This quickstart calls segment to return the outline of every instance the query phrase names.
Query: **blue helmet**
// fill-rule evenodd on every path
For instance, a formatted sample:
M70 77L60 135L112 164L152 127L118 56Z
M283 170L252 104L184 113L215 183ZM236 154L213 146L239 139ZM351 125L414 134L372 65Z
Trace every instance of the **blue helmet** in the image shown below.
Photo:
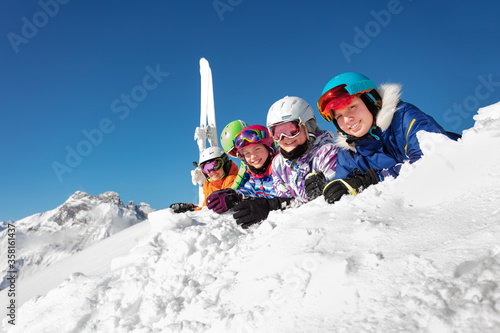
M326 85L323 90L322 95L331 89L345 84L345 88L349 93L351 95L362 92L371 90L377 88L374 82L364 75L359 73L353 72L346 72L335 77L330 80Z
M318 109L323 118L328 121L332 121L339 131L345 134L338 125L332 114L332 111L327 106L333 101L338 100L343 101L338 97L343 96L353 96L357 94L362 100L368 109L373 115L375 120L382 105L382 100L377 90L375 83L366 76L362 74L354 72L347 72L342 74L338 75L333 78L326 84L318 101ZM350 100L344 98L344 102Z

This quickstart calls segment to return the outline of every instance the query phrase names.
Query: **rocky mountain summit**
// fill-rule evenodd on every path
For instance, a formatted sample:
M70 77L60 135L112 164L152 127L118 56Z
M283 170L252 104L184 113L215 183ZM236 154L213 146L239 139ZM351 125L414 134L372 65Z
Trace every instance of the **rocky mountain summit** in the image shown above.
M135 216L138 220L142 220L146 219L149 212L154 211L149 205L143 203L137 205L131 200L126 207L116 192L106 192L93 197L85 192L77 191L62 205L57 210L49 219L49 220L61 225L68 223L75 224L85 224L92 223L92 215L87 214L84 212L89 212L99 205L106 204L118 208L119 215L123 216L126 215Z

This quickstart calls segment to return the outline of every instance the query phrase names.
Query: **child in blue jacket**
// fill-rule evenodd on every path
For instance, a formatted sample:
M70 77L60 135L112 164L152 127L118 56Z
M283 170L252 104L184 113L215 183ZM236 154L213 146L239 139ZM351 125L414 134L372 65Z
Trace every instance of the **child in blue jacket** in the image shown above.
M226 189L215 192L208 196L207 201L208 208L213 210L218 213L224 212L236 206L245 199L254 198L261 198L270 199L276 197L276 193L273 185L272 166L273 159L276 154L276 145L267 128L260 125L255 125L244 128L241 132L237 134L234 140L234 146L237 151L237 156L243 160L247 167L245 172L236 190L232 189ZM244 227L254 224L238 215L236 217L236 222Z
M460 138L458 134L446 132L434 119L420 110L415 106L400 100L401 90L401 84L385 84L378 87L367 77L358 73L348 72L335 77L328 82L318 102L318 107L321 114L327 121L332 121L338 130L336 142L339 148L336 173L336 179L325 186L323 192L325 199L330 203L337 201L344 194L355 194L364 188L389 176L398 177L403 162L413 163L421 158L423 154L416 134L421 130L434 133L441 133L454 140Z
M272 169L272 163L273 159L276 154L276 147L274 141L266 127L259 125L254 125L246 128L235 137L235 146L238 150L238 154L247 165L247 170L242 180L237 189L244 197L251 197L274 198L276 194L273 184Z

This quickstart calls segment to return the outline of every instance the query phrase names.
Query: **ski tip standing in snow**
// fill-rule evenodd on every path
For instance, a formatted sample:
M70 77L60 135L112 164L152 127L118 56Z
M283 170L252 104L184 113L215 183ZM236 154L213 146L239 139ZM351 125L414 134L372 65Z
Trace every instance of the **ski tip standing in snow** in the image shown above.
M205 58L201 58L199 62L200 68L201 85L200 104L200 126L196 128L194 138L197 142L199 150L200 157L206 149L206 141L208 140L210 147L218 147L214 100L212 74L211 69L208 62ZM197 167L191 171L193 185L199 184L199 204L203 205L205 199L203 186L204 184L203 172Z
M274 187L278 197L295 198L293 207L314 199L321 194L315 175L318 171L329 181L334 180L336 168L337 149L334 143L334 137L331 132L322 130L318 127L312 107L303 98L287 96L273 103L267 114L267 126L273 138L278 144L280 153L273 161L272 167L273 171ZM305 176L310 175L307 182Z
M383 84L378 89L374 82L363 74L352 72L347 72L332 78L326 85L318 102L318 110L325 120L334 124L338 134L336 142L341 149L338 154L338 159L336 179L325 186L323 192L325 199L330 203L337 202L344 194L351 194L355 195L364 188L378 182L389 176L394 177L398 176L403 163L407 161L413 163L421 158L423 154L417 136L418 131L423 131L442 134L456 141L460 135L446 132L433 118L419 110L416 106L400 101L401 85L397 84Z

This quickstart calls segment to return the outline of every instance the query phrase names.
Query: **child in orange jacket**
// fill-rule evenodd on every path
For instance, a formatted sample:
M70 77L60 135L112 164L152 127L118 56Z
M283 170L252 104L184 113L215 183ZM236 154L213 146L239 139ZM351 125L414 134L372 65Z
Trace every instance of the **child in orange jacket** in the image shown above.
M191 203L175 203L170 206L176 214L188 211L201 210L206 204L206 199L212 192L231 187L238 173L238 166L230 160L228 156L222 148L218 147L209 147L202 154L199 162L200 168L206 178L203 186L203 190L205 199L201 207Z

